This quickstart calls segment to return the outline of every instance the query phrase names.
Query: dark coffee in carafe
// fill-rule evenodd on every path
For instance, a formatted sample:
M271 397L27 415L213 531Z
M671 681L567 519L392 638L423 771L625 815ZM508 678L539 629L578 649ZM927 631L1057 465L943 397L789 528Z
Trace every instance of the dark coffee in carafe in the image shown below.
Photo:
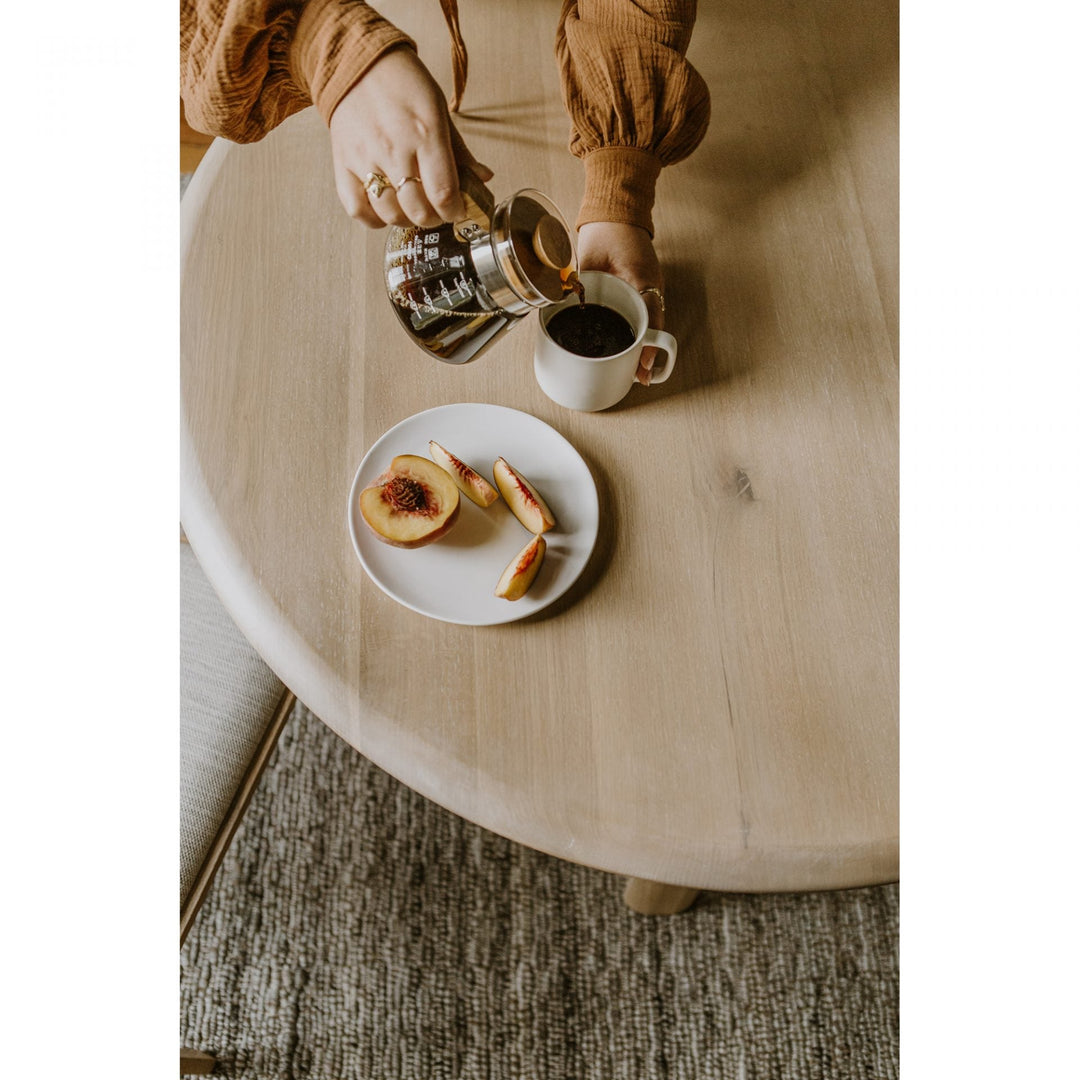
M573 251L568 228L557 208L540 192L524 189L496 206L487 189L465 171L461 190L473 212L466 221L429 228L391 226L386 240L385 271L386 287L399 320L414 342L431 355L450 363L464 363L476 357L502 334L532 310L559 302L574 287Z

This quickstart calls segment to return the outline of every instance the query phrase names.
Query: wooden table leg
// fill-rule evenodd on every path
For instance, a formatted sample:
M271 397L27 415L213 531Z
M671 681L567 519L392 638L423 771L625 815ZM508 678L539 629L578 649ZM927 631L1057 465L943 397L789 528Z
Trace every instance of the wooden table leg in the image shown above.
M180 1058L180 1076L195 1075L207 1075L212 1072L216 1060L211 1056L200 1051L181 1047Z
M648 915L668 915L681 912L692 906L701 890L677 886L632 877L627 879L624 895L624 902L635 912Z

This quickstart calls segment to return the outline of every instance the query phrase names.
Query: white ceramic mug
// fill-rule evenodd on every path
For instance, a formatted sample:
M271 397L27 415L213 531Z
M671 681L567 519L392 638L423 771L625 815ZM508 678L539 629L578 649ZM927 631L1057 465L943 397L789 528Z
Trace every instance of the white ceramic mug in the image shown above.
M597 271L583 271L580 275L587 303L595 303L615 310L628 321L635 335L632 345L621 352L608 357L594 358L573 353L557 344L548 333L548 324L555 314L567 307L580 303L576 295L542 310L534 357L534 371L541 389L554 401L569 408L584 411L598 411L611 407L623 398L633 385L642 349L650 345L667 354L663 367L655 369L650 385L658 385L670 377L677 355L677 343L670 333L648 327L648 312L642 296L627 282L609 273Z

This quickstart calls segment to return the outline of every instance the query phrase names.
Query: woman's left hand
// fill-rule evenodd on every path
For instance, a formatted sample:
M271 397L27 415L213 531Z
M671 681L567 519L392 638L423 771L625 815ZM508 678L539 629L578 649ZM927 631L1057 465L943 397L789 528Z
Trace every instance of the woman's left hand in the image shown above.
M621 278L641 292L649 314L649 326L658 329L664 329L663 278L651 237L646 229L637 226L612 222L592 222L582 226L578 233L577 245L579 270L605 271ZM641 384L648 385L657 350L647 346L642 352L636 377Z

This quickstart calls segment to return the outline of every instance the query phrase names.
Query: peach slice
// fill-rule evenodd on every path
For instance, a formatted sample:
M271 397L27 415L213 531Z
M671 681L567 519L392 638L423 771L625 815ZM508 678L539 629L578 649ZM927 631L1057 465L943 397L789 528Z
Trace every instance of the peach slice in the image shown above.
M542 535L535 535L510 562L503 571L495 590L495 596L512 601L519 599L526 593L534 581L544 559L546 548L546 542Z
M359 508L365 522L380 540L397 547L412 548L423 546L442 537L457 520L461 508L458 489L452 477L440 466L420 456L405 454L394 457L388 470L371 485L362 490L359 497Z
M460 490L476 505L486 508L499 498L499 493L485 478L438 443L432 439L429 443L429 452L432 459L451 475Z
M500 456L494 463L493 472L496 485L518 520L531 532L538 535L554 528L556 523L554 516L541 496L527 479Z

